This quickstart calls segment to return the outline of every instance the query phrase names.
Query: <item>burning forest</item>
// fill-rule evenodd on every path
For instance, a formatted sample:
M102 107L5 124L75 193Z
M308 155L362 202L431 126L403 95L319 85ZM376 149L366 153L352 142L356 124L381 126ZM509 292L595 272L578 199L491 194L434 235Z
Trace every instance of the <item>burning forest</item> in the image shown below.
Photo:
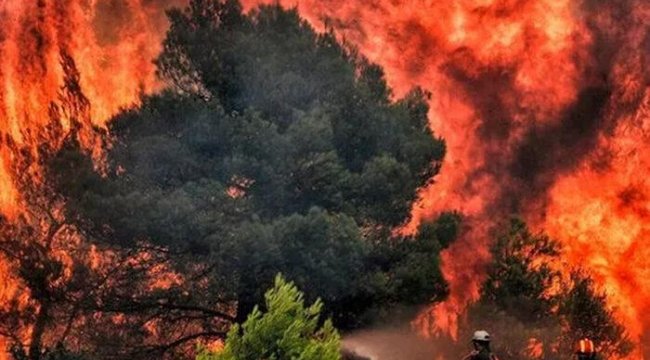
M575 342L588 337L604 359L650 359L650 203L648 131L650 124L650 3L645 1L549 0L350 1L162 0L2 0L0 10L0 360L341 358L339 346L376 347L366 354L390 353L391 358L461 359L474 330L487 329L493 336L493 350L501 359L565 359L573 356Z

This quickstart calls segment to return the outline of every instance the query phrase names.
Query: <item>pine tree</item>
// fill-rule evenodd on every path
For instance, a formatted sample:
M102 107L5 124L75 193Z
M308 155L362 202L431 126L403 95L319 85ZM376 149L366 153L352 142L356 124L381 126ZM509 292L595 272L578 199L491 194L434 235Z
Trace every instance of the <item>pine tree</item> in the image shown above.
M280 274L275 279L275 286L265 294L266 312L262 312L259 307L255 308L246 321L241 325L234 325L228 334L223 351L216 353L203 351L197 356L197 360L243 360L266 359L327 360L340 360L340 336L329 319L320 326L320 315L323 305L320 299L305 309L303 295L294 284L285 280Z

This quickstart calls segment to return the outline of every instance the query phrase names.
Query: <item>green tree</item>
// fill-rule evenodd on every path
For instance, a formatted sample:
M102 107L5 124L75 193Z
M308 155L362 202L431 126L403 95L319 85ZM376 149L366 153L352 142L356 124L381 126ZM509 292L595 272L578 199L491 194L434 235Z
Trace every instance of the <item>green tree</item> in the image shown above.
M492 260L487 270L487 278L482 287L482 298L486 301L492 302L500 309L507 310L521 321L525 323L532 323L544 320L558 303L557 294L553 294L548 290L555 285L559 285L561 273L553 268L550 261L559 255L559 244L544 234L532 234L525 223L517 218L512 218L504 231L498 234L491 248Z
M592 279L578 269L568 282L556 267L561 250L560 244L542 233L533 234L522 220L514 218L497 232L491 249L492 261L487 268L487 276L482 286L480 300L469 308L459 336L467 339L476 328L486 328L494 335L496 353L503 359L528 359L537 358L539 354L531 353L531 340L539 345L545 359L560 359L572 354L576 340L586 337L593 339L603 358L623 357L631 351L632 347L623 326L617 322L607 304L605 295L595 292Z
M570 350L579 339L588 338L592 339L598 346L599 351L604 359L627 355L632 351L633 345L622 324L618 323L615 318L612 310L607 307L606 295L595 290L593 280L583 273L575 272L571 276L570 286L561 302L559 311L563 318L563 323L567 329L562 346L566 352Z
M293 283L287 282L279 274L275 279L274 287L265 293L265 313L256 307L241 326L235 324L228 333L223 351L216 353L211 353L204 351L197 356L197 360L238 360L271 359L330 360L340 360L340 336L329 319L320 326L320 317L323 305L319 299L309 307L305 307L303 295Z
M559 244L542 233L534 234L521 219L513 218L494 231L494 241L490 250L492 259L486 270L486 277L481 287L480 300L468 309L464 326L459 331L460 338L470 338L473 331L479 328L486 328L495 337L494 350L501 359L535 359L529 348L531 339L540 343L545 358L553 358L555 351L554 347L561 334L559 320L554 311L559 303L559 295L549 291L552 286L560 284L560 273L549 265L559 253Z
M157 64L159 76L171 86L166 91L143 98L141 106L121 112L109 124L112 145L106 155L104 174L95 173L91 160L71 141L50 166L50 175L65 198L66 216L89 240L115 254L151 253L150 262L187 280L153 292L133 292L129 289L145 287L147 267L137 276L121 278L98 302L104 309L133 318L149 312L173 339L164 343L135 320L130 330L117 332L128 343L154 338L150 347L164 352L197 337L219 337L232 321L242 322L279 271L300 286L309 302L322 297L337 326L354 327L368 321L364 314L401 303L410 304L441 299L447 292L439 267L438 254L451 240L442 229L439 235L396 236L392 230L406 222L419 188L427 184L438 171L445 152L444 142L433 134L428 125L428 93L416 88L401 99L393 98L381 68L339 43L332 32L318 33L292 9L284 9L277 5L261 6L244 15L238 0L191 0L186 8L169 11L170 28Z

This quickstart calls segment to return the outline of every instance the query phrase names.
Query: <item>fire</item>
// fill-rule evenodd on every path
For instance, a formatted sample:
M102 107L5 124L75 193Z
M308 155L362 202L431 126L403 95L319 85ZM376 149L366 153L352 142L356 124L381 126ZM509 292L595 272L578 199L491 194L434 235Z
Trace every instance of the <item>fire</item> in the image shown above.
M0 109L0 213L12 219L25 210L19 182L26 178L38 179L41 175L37 160L40 144L46 144L55 150L71 127L80 127L79 140L86 149L98 157L102 151L101 145L94 136L93 127L104 127L106 121L121 108L137 104L140 94L151 92L161 87L155 76L155 68L152 61L160 50L167 23L163 8L183 1L116 0L112 1L90 0L43 0L35 1L8 0L0 2ZM7 268L11 265L2 260L0 264L0 306L6 306L16 299L26 303L28 295L17 279L12 278ZM69 91L77 91L83 95L78 102L66 103ZM0 338L0 359L5 359L7 346ZM66 265L67 253L57 254ZM78 84L81 89L69 89Z
M544 354L543 351L543 343L537 339L533 338L531 338L530 340L529 338L528 349L528 355L533 358L538 359L542 359Z
M280 1L284 6L296 6L317 28L327 22L368 57L385 68L388 81L399 96L415 84L433 91L429 123L436 133L444 137L449 150L441 172L432 185L421 191L421 200L413 209L412 220L404 229L412 232L420 221L446 209L460 209L469 219L469 231L443 255L443 269L452 289L450 299L419 319L425 331L435 329L455 333L457 314L478 295L482 266L489 260L487 231L498 216L520 213L535 227L545 230L565 245L564 261L573 266L584 266L593 274L600 288L608 293L612 305L632 336L641 342L642 333L650 327L650 285L648 269L649 187L643 176L648 168L648 64L648 30L650 7L647 2L629 0L615 3L590 1L546 0L511 1L507 0L393 1ZM249 8L260 1L246 1Z
M99 1L66 1L52 0L30 1L9 0L0 3L0 87L0 130L3 134L0 149L0 208L5 215L19 211L20 197L13 182L12 167L18 155L7 143L15 143L20 147L29 148L34 156L37 145L44 141L52 141L57 139L47 139L46 127L51 126L49 111L51 103L57 99L63 85L64 73L61 62L61 56L70 56L80 73L81 90L91 103L88 123L82 125L87 131L93 126L102 127L110 116L120 109L137 103L140 94L150 92L160 87L156 79L152 61L159 51L166 26L166 20L162 8L175 2L169 0L156 2L139 0ZM66 130L70 128L69 119L62 118L60 126ZM88 140L84 145L91 147L97 146ZM90 149L96 152L101 149Z
M564 243L567 263L586 266L609 297L631 335L639 339L650 327L650 274L648 268L649 202L650 188L643 176L650 165L648 142L650 97L648 72L650 5L641 0L611 2L556 0L409 0L405 1L283 0L282 5L295 6L316 28L324 29L323 20L370 59L382 65L397 97L416 84L433 92L429 122L436 133L444 137L449 150L441 173L432 185L424 189L405 231L412 231L420 221L446 209L461 210L468 218L469 229L443 256L443 268L452 289L450 299L421 319L423 327L454 332L457 314L478 295L481 267L489 260L487 231L497 217L515 212L525 215L528 221ZM57 141L48 137L50 103L56 102L64 82L63 57L70 56L79 71L81 89L91 105L83 127L84 145L97 154L100 150L90 137L90 127L101 126L122 107L137 104L139 95L160 89L151 60L158 54L166 25L163 8L186 3L182 0L40 0L35 2L7 0L0 3L0 130L0 210L7 215L20 211L20 198L12 168L22 155L15 148L26 148L35 156L38 143ZM3 284L0 301L16 289L3 277ZM242 2L249 8L265 1L247 0ZM68 130L72 124L64 117L59 125Z
M650 121L648 110L650 94L647 90L639 109L617 127L613 138L603 145L616 154L606 170L595 168L588 163L583 164L577 171L560 179L551 190L552 201L543 225L554 236L565 241L566 256L571 262L585 264L592 272L605 291L632 335L640 338L650 326L648 311L650 307L650 269L647 265L650 252L647 241L650 234L649 216L650 212L649 202L650 188L642 173L650 167L648 140ZM587 187L583 184L594 184Z

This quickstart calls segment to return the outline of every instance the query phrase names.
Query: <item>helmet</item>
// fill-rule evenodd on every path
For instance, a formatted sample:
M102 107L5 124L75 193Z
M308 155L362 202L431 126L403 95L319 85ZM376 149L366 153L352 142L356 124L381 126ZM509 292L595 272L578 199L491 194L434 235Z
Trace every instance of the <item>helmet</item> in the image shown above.
M479 331L475 331L472 340L474 341L489 342L490 340L490 336L488 332L484 330L477 330Z
M576 344L576 354L594 354L595 352L595 347L593 341L587 338L586 338L579 340Z

